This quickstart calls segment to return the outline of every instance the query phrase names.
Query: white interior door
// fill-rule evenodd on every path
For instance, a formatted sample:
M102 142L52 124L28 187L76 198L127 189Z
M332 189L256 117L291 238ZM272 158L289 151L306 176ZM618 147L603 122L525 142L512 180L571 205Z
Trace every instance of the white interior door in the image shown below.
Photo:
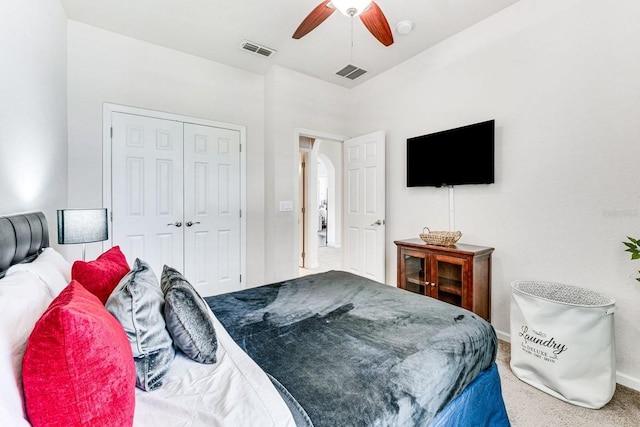
M201 295L210 295L239 290L240 280L240 136L238 131L207 126L184 123L184 211L185 275L196 288Z
M343 147L344 181L344 205L343 266L348 271L384 283L385 279L385 131L378 131L373 133L346 140Z
M164 263L182 271L183 264L183 125L179 122L122 113L112 113L112 240L114 245L119 245L131 266L137 257L149 263L156 275L160 276Z

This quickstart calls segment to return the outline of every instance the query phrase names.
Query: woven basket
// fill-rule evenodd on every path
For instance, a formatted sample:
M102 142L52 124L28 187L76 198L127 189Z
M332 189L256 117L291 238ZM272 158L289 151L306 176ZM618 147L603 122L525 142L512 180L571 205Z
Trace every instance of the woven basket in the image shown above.
M420 238L426 243L431 245L446 246L452 246L461 238L462 234L460 231L453 232L441 231L430 231L428 227L424 227L423 231L424 232L420 234Z

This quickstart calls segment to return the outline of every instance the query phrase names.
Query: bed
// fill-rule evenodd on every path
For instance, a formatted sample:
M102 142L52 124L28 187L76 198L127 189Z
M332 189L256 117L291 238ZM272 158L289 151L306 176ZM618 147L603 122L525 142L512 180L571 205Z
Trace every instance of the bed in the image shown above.
M509 426L495 360L498 340L491 325L466 310L339 271L333 271L203 299L217 339L216 363L198 363L177 349L160 388L144 392L128 380L118 383L111 395L99 388L77 405L89 413L116 406L129 399L132 419L126 423L138 426L406 426ZM33 406L30 355L37 343L34 337L44 316L72 286L71 265L49 246L46 218L40 212L0 218L0 276L0 308L3 312L0 341L0 419L16 421L12 424L30 426L27 408ZM105 395L104 402L85 404L96 395ZM86 352L90 356L116 353L112 351ZM87 370L103 362L86 361ZM89 297L98 311L98 298ZM19 287L30 288L21 294ZM121 398L115 395L127 391Z

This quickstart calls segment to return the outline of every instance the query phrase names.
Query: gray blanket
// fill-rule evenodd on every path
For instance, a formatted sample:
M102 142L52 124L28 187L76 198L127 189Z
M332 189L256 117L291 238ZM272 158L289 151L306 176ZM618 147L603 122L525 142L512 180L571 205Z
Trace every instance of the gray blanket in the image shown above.
M333 271L222 295L205 298L214 313L237 343L269 374L286 389L305 410L315 426L427 426L437 413L462 391L481 371L492 366L497 352L497 338L491 325L471 312L434 299L417 295L344 272Z

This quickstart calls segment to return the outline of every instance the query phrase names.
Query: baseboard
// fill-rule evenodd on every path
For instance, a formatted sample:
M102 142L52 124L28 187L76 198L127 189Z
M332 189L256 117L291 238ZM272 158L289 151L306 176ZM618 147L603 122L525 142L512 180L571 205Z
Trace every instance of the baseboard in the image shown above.
M631 377L627 375L616 372L616 382L621 385L635 390L640 392L640 380L636 378Z
M621 374L620 372L616 372L616 382L621 385L635 390L640 392L640 379L629 376L625 374ZM500 331L496 330L496 334L499 340L511 343L510 334Z
M499 340L505 341L510 343L510 334L505 333L501 331L496 330L496 334Z

